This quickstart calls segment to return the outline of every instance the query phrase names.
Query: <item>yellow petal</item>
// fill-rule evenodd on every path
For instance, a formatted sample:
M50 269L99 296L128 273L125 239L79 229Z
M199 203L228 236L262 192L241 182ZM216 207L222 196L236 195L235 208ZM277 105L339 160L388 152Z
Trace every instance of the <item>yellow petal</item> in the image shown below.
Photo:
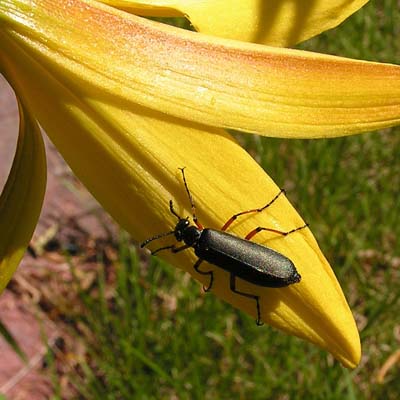
M124 15L112 12L100 6L97 10L88 2L70 1L67 8L63 2L40 2L27 1L23 7L33 6L34 13L24 7L6 15L7 29L0 28L1 62L23 90L35 115L63 156L78 176L112 216L138 240L173 229L177 220L168 210L168 200L173 199L178 213L183 216L189 215L190 209L178 168L185 166L191 191L195 200L200 221L207 227L220 228L228 218L238 211L263 205L278 193L278 188L249 155L225 131L169 116L138 104L136 91L125 89L134 82L131 72L124 80L122 72L109 75L111 64L124 70L125 58L142 65L144 74L150 57L138 59L132 57L132 46L127 46L124 54L117 45L121 37L114 32L112 41L117 50L106 53L98 52L98 47L106 47L99 39L86 43L81 17L87 26L98 28L96 21L103 20L100 25L111 32L114 28L124 26ZM310 341L331 352L344 366L353 367L359 362L360 354L359 336L353 318L337 280L309 230L304 229L286 237L264 234L257 235L255 239L286 255L294 262L303 278L301 283L282 289L263 288L243 282L238 283L238 289L260 295L262 320L281 329ZM265 226L288 231L305 223L282 196L267 212L243 218L232 226L232 231L242 237L256 226ZM235 294L229 289L228 274L212 266L215 271L214 294L255 317L256 313L254 301ZM195 258L192 249L176 255L164 252L161 256L190 273L201 282L202 277L192 269ZM82 31L80 38L69 43L72 27ZM0 20L4 13L0 4ZM144 30L140 36L146 38ZM154 94L148 90L146 96Z
M84 63L89 78L100 82L121 100L132 99L138 104L180 118L219 127L236 129L271 136L306 138L342 136L397 125L400 121L400 67L395 65L372 63L300 51L274 48L213 38L148 21L99 4L83 3L73 0L63 7L63 24L56 27L60 1L32 1L36 19L41 21L41 36L37 37L35 26L30 26L30 15L14 16L12 4L24 5L28 0L3 1L4 14L16 21L14 29L22 42L30 36L38 39L31 44L39 51L52 52L52 63L80 74L78 66ZM112 55L117 62L105 62Z
M294 0L290 1L276 0L198 0L191 1L182 0L100 0L103 2L122 9L128 10L138 15L155 16L185 16L189 19L196 30L203 33L231 39L284 47L290 46L310 38L324 31L335 27L368 2L368 0L313 0Z
M35 228L38 220L43 200L46 182L46 163L44 146L39 127L27 109L19 101L20 124L19 135L16 152L11 171L0 198L0 292L4 289L21 260Z

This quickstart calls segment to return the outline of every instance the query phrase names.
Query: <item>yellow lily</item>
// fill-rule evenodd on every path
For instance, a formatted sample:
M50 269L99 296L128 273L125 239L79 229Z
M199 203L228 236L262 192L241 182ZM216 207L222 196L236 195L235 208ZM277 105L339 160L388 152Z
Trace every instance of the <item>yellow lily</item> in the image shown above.
M169 212L168 201L173 198L178 213L183 216L189 215L190 209L178 168L185 166L189 186L196 203L198 216L204 226L219 228L236 212L264 205L280 190L256 163L223 128L230 128L272 136L305 138L347 135L395 125L400 122L400 67L393 65L373 63L229 40L182 30L143 19L92 0L0 0L0 70L14 89L22 104L20 140L13 170L0 200L0 288L4 288L22 255L36 222L41 203L45 170L42 145L35 120L40 123L76 174L112 216L139 241L158 233L173 229L177 219ZM301 282L284 289L268 289L242 282L237 285L239 290L260 295L262 320L328 350L346 367L356 367L360 358L360 346L357 328L339 284L308 228L283 238L270 234L259 234L256 239L283 254L293 261L303 278ZM235 223L231 231L243 237L257 225L285 231L301 226L305 223L282 195L268 210ZM215 268L213 293L255 317L256 313L254 301L230 292L228 274ZM209 282L192 269L196 258L191 250L174 255L164 252L159 255L205 284ZM343 20L349 10L341 1L332 1ZM299 38L310 36L312 29L306 24ZM359 6L364 2L349 2Z

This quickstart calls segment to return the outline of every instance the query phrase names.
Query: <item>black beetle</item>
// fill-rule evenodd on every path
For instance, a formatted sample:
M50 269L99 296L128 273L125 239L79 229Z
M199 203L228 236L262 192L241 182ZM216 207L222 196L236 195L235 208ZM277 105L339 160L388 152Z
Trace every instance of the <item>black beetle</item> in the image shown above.
M162 237L174 234L177 241L186 243L179 247L172 245L159 248L152 252L153 256L160 251L170 249L174 254L192 247L199 258L193 268L200 274L210 276L210 284L204 291L209 291L213 283L213 271L201 271L199 267L202 261L206 261L225 270L230 273L230 289L235 293L255 300L257 308L257 325L261 325L261 315L259 301L259 296L253 294L241 292L236 289L236 277L258 286L276 288L283 287L300 282L301 277L291 260L278 252L267 247L249 240L257 233L263 231L270 231L284 236L305 228L309 224L285 232L270 228L258 227L252 231L243 239L226 232L225 231L238 217L245 214L261 212L275 202L284 191L283 189L268 203L264 207L244 211L232 216L220 230L205 228L199 223L196 215L194 203L185 178L184 168L178 168L182 171L183 182L190 201L193 215L193 221L196 226L190 224L189 218L182 218L175 211L171 199L169 204L170 212L179 219L174 230L151 237L141 244L142 248L152 241Z

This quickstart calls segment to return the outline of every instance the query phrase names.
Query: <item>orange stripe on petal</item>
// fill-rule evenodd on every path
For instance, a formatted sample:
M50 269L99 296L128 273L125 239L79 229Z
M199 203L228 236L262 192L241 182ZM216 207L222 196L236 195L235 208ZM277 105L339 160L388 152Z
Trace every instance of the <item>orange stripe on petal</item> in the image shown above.
M347 135L395 125L400 122L400 68L395 65L372 63L294 50L280 49L220 39L182 30L139 18L99 4L74 0L64 3L36 0L47 6L46 13L40 16L42 23L37 45L53 52L59 68L70 69L80 75L82 65L86 66L84 79L88 79L88 70L93 76L89 78L121 98L173 116L218 127L230 128L272 136L309 138ZM65 23L57 27L53 22L60 19ZM29 28L26 23L21 34Z

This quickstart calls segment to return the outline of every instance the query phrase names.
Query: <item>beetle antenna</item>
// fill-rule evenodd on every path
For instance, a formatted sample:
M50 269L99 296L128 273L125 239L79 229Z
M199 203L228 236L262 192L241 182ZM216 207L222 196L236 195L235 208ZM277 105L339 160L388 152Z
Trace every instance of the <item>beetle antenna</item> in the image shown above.
M179 219L177 220L181 220L182 219L175 211L173 207L173 202L174 201L170 200L169 205L171 213Z
M199 227L201 228L202 227L199 223L196 215L196 211L194 203L193 198L189 190L185 176L185 175L184 171L185 167L181 168L178 168L181 170L184 184L186 191L188 195L191 206L193 218L194 223Z
M160 239L161 238L175 233L175 231L171 231L169 232L163 233L152 237L146 240L140 244L141 249L142 248L146 246L146 245L154 240Z

